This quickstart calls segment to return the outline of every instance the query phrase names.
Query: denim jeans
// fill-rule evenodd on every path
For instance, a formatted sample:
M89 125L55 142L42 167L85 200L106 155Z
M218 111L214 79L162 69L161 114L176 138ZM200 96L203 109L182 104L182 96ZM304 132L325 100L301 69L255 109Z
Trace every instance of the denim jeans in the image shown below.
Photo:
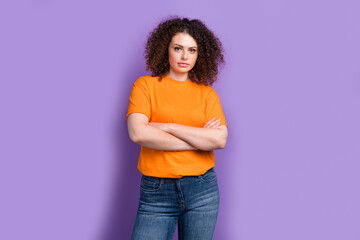
M132 234L132 240L171 240L174 234L177 223L178 227L179 240L208 240L212 239L218 213L219 201L219 194L216 173L213 167L204 174L199 176L186 176L179 178L160 178L147 176L143 175L141 180L139 205L135 222Z

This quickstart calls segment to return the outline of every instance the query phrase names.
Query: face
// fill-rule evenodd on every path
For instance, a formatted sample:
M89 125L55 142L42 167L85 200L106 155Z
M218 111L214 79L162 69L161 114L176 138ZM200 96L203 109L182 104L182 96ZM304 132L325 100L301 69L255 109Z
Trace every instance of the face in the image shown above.
M188 34L180 32L174 35L169 45L168 51L170 68L170 72L174 72L175 74L188 73L194 66L196 62L198 55L198 51L197 44L194 38Z

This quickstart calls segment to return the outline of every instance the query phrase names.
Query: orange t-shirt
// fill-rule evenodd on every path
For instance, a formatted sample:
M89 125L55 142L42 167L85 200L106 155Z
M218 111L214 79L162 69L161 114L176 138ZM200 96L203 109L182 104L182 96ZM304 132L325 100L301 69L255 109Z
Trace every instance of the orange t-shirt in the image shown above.
M212 87L190 81L179 81L166 76L159 82L158 77L144 76L137 79L132 88L126 119L132 113L141 113L145 115L149 118L149 122L175 123L195 127L201 127L212 118L221 119L220 125L227 125L220 102L218 95ZM195 176L203 174L215 165L215 157L213 151L192 150L176 151L166 151L153 149L141 146L138 168L142 174L150 176L166 178L179 178L183 176Z

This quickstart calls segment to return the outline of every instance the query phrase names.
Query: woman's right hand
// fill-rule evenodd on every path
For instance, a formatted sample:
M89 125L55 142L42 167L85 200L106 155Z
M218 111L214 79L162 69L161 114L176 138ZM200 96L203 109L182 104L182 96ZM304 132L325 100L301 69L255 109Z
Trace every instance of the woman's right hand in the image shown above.
M218 128L220 124L220 119L216 120L215 121L215 117L211 119L202 127L205 128Z

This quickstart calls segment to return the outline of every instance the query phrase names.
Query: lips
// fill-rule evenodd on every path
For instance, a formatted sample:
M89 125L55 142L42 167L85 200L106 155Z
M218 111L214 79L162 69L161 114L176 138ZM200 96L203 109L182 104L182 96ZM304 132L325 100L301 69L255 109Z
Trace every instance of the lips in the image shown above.
M186 67L190 65L186 63L178 63L178 65L182 67Z

